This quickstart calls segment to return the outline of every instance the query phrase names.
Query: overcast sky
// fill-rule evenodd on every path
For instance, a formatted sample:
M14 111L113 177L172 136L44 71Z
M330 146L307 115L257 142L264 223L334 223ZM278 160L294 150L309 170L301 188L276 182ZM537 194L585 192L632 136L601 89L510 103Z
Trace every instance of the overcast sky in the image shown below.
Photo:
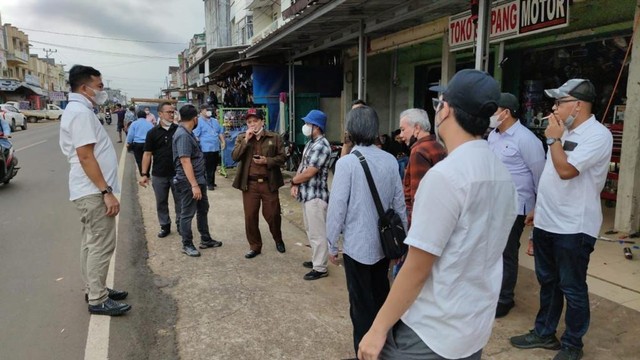
M0 0L0 12L2 23L10 23L28 34L31 45L30 53L44 57L44 48L58 50L50 56L56 59L56 63L63 63L67 72L74 63L96 67L102 73L105 86L122 89L129 97L157 97L161 88L165 88L169 66L178 66L177 54L186 48L193 34L204 32L204 0ZM56 34L50 32L111 38L147 41L143 42L131 42ZM144 58L91 52L95 50L125 54L142 55L162 58Z

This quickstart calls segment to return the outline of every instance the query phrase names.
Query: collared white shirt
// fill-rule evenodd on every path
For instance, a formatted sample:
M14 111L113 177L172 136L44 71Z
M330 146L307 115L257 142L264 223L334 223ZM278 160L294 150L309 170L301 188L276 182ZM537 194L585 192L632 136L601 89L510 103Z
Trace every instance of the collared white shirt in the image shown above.
M491 131L488 138L488 142L491 149L507 168L510 173L516 188L518 195L518 215L526 215L534 209L538 184L541 175L545 164L545 158L544 149L540 140L518 120L505 131L501 133L498 129Z
M76 93L69 93L69 102L61 117L59 146L70 164L69 179L70 200L72 201L88 195L99 194L102 189L98 189L85 173L78 158L76 149L89 144L94 144L94 155L99 165L101 171L108 185L112 187L115 194L120 192L117 175L118 161L114 147L106 131L93 111L91 102L81 95Z
M474 140L461 145L433 167L421 181L414 204L412 224L405 242L409 245L438 256L429 276L415 301L402 317L402 321L406 324L435 352L442 357L456 359L470 356L485 346L490 337L502 280L502 255L511 228L516 217L517 194L508 170L492 152L485 140Z
M559 234L571 234L584 233L593 237L598 236L602 222L602 213L600 195L605 183L611 159L613 140L611 132L596 120L593 114L587 121L571 131L565 131L561 141L567 155L567 161L579 171L578 176L568 180L561 179L557 172L552 160L550 149L548 153L545 167L541 177L538 192L538 199L535 212L534 226L549 232Z

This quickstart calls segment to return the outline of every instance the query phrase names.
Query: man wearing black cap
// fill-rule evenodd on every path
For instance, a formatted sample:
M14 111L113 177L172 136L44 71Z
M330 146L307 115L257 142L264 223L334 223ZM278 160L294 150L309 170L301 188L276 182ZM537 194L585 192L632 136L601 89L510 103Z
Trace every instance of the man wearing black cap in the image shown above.
M517 280L520 239L524 228L526 215L534 209L538 184L545 162L544 150L539 139L518 120L519 104L515 96L509 93L502 93L498 105L498 110L490 119L490 127L496 128L489 135L488 139L489 147L509 170L518 194L518 202L517 217L510 231L506 247L503 254L503 268L502 285L496 311L496 318L505 317L514 305L514 291Z
M281 137L277 134L266 130L264 118L261 111L256 109L249 109L246 116L247 132L238 136L232 154L232 160L239 162L236 175L232 187L242 190L245 219L245 232L251 249L245 254L245 258L250 259L255 257L261 253L262 245L262 240L259 228L259 211L262 204L262 212L276 244L277 252L285 253L285 245L282 238L281 225L281 210L278 190L284 183L280 168L284 164L285 158Z
M405 242L409 247L407 258L370 330L360 343L358 359L433 359L437 358L458 359L479 359L491 333L502 274L502 255L510 229L516 216L516 192L509 173L481 138L489 124L489 117L495 113L500 96L499 84L486 73L475 70L462 70L453 77L447 87L435 89L442 92L441 99L434 99L436 131L450 153L427 172L417 192L413 210L413 221Z
M540 180L535 212L528 215L526 221L534 225L533 238L536 276L540 284L540 309L537 315L534 328L529 333L511 338L511 345L523 349L536 348L561 349L553 360L582 359L583 337L587 332L590 320L589 298L586 277L590 254L593 250L602 222L600 193L605 183L610 162L613 140L611 132L596 120L591 111L596 96L594 86L589 80L571 79L557 89L544 90L547 96L555 99L552 113L548 118L549 126L544 130L549 148L545 167ZM565 318L566 329L559 342L555 335L562 312L565 298L567 303Z

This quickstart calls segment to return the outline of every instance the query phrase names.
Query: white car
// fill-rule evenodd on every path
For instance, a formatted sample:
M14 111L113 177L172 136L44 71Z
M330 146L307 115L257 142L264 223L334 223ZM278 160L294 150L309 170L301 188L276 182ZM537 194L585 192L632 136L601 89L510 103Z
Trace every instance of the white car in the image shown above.
M16 131L16 127L20 127L23 131L27 129L27 124L26 120L24 116L17 108L10 104L0 104L0 115L10 126L12 131Z

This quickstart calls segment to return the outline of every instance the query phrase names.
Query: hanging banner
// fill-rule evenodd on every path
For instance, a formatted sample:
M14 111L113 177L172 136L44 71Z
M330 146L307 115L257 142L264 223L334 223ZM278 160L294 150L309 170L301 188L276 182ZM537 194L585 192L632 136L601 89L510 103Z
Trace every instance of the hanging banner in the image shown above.
M491 23L490 42L494 43L523 36L565 27L569 25L569 7L568 0L497 0L492 3L490 19ZM449 17L449 43L451 51L455 51L472 47L476 36L476 26L471 19L471 11L466 11Z

